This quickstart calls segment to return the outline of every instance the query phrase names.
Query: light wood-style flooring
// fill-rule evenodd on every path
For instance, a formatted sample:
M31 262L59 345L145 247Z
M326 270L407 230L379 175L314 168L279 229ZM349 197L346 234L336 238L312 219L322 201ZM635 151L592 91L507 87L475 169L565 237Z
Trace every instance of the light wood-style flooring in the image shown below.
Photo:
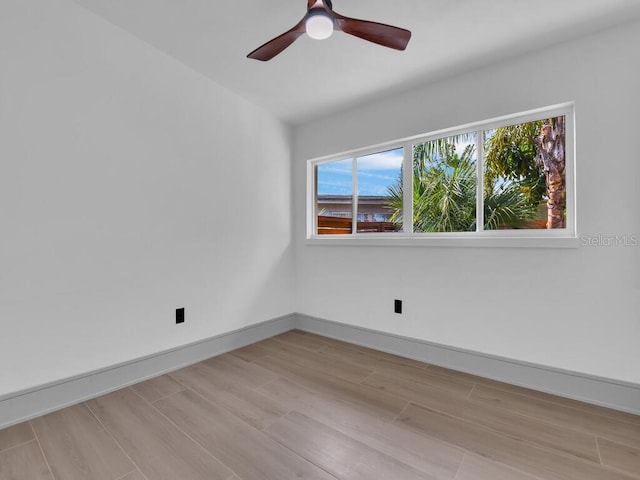
M299 331L292 331L166 375L0 431L0 480L284 480L293 479L405 480L422 479L459 480L640 480L640 417L492 381Z

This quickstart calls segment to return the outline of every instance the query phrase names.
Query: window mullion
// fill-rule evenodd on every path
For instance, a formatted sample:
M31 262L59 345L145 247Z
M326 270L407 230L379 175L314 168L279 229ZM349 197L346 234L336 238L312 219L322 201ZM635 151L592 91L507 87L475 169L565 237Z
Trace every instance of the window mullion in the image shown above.
M402 216L403 220L403 232L407 234L414 234L413 227L413 146L410 142L404 145L403 170L403 212Z
M476 132L476 147L477 157L476 164L477 172L476 170L477 179L476 202L476 232L480 233L484 231L484 130L480 130Z
M357 169L357 157L353 155L352 160L352 234L357 234L358 197L358 192Z
M310 217L311 225L308 224L308 228L314 235L318 235L318 216L319 212L318 205L318 168L317 164L313 164L310 172L309 173L311 177L308 181L312 185L313 191L313 200L312 207L310 210Z

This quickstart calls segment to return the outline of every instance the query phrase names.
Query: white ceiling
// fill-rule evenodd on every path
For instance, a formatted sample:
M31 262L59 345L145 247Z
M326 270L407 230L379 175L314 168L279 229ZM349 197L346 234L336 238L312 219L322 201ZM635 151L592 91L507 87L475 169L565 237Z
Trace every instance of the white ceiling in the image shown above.
M245 58L250 51L295 25L306 14L306 0L73 0L76 2L222 85L264 108L291 124L298 124L385 95L480 66L640 17L640 0L333 0L334 10L342 15L385 23L409 29L413 35L406 52L391 50L339 32L326 41L316 41L304 36L270 62L261 62Z

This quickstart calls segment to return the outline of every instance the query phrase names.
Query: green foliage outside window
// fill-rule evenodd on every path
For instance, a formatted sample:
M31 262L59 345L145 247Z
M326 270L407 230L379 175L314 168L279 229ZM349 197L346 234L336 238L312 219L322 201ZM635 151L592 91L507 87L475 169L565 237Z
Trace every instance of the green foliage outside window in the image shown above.
M556 184L561 183L560 187L564 189L564 116L551 119L536 121L498 128L490 131L478 132L484 135L483 216L485 230L532 228L557 228L562 226L562 218L550 227L551 222L547 222L545 210L552 207L549 200L550 182L550 170L555 173ZM476 230L477 186L476 138L477 132L424 142L413 147L413 220L414 232L463 232ZM395 210L391 221L401 219L403 206L402 173L394 186L389 187L389 206ZM542 162L547 144L562 154L560 169L557 162L549 167ZM556 192L555 209L562 200ZM540 209L544 214L540 220ZM546 158L555 159L547 154Z

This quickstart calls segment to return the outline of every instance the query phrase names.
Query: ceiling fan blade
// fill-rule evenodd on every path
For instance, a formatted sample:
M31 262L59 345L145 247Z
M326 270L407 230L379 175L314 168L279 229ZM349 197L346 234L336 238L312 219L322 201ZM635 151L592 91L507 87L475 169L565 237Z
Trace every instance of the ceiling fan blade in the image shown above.
M361 20L342 16L332 11L335 21L335 27L340 30L346 33L366 40L377 44L398 50L405 50L411 37L411 32L405 29L376 22Z
M305 33L305 28L304 19L291 29L277 37L267 42L247 55L248 58L250 58L262 61L268 61L280 53L293 43L300 36Z

